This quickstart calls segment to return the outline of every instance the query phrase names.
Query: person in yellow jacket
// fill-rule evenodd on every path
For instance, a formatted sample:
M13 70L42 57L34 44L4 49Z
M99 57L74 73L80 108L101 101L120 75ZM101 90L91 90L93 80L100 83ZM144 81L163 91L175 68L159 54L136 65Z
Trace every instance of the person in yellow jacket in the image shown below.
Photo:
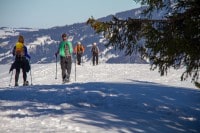
M15 56L15 60L13 64L11 65L10 72L14 70L12 69L16 69L15 78L15 86L18 86L18 82L20 71L20 69L22 69L23 77L23 82L24 80L23 86L27 86L29 84L27 80L27 74L25 73L29 72L30 68L30 65L28 60L27 59L28 57L29 61L31 57L30 56L28 53L27 48L24 44L24 37L21 35L19 35L18 40L15 45L12 52L13 52L13 56Z
M78 42L74 49L74 53L76 54L77 58L78 65L81 65L81 59L83 54L85 50L84 46L82 46L84 45L80 43L82 42Z

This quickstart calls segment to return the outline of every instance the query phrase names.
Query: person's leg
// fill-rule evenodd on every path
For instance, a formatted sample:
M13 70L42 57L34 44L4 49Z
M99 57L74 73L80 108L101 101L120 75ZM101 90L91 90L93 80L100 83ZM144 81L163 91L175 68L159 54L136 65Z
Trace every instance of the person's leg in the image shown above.
M20 70L21 63L20 58L15 58L15 67L16 71L15 76L15 86L18 86L18 82L19 78Z
M71 72L72 60L71 56L67 58L66 63L67 74L66 75L68 82L70 77Z
M16 69L15 78L15 86L18 86L18 78L19 80L20 69Z
M62 76L63 82L66 77L66 62L65 64L66 60L65 62L65 57L60 57L60 62L61 66Z
M96 65L98 65L98 53L96 56Z
M93 53L93 65L95 65L95 55Z
M25 83L27 79L27 75L25 70L24 69L22 70L23 74L23 80Z
M77 56L78 61L78 65L82 64L81 63L81 55L79 53Z
M26 84L27 78L26 70L27 68L27 62L26 58L23 58L22 63L21 61L21 65L23 76L24 86Z
M23 75L23 82L24 80L23 84L24 86L28 85L27 76L26 70L24 69L22 69Z
M26 64L22 64L22 67L23 79L24 82L23 83L24 87L26 85L28 85L27 77L26 68ZM25 61L24 63L26 63Z

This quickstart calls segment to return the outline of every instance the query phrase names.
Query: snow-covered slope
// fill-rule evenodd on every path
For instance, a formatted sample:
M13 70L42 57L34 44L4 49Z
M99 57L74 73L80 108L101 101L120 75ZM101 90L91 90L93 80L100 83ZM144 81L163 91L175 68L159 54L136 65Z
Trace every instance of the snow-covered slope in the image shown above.
M131 82L139 80L146 82L155 82L160 84L174 86L190 88L195 88L194 84L190 82L191 80L192 79L188 79L188 81L181 82L180 77L183 71L182 69L180 70L172 70L174 69L169 70L168 76L163 76L161 77L157 71L150 71L150 65L146 64L108 64L101 62L101 64L96 66L92 66L92 62L83 63L83 66L76 65L76 78L77 82L97 82L95 81L102 82ZM32 67L32 71L33 83L36 84L45 84L49 85L54 84L61 84L61 73L60 66L59 62L57 63L58 69L57 67L58 72L57 76L58 78L59 79L55 80L56 72L56 63L44 64L33 64ZM9 85L9 81L11 74L8 73L10 67L9 63L8 65L0 65L1 67L1 76L0 87L5 87ZM73 62L72 67L72 71L71 78L72 82L75 82L75 66ZM31 80L30 77L30 72L28 75L29 80ZM14 83L14 79L12 79L13 85ZM153 74L153 79L152 77Z
M13 28L5 27L1 27L0 30L0 38L2 39L6 39L8 37L17 36L21 33L32 32L33 31L37 31L38 29L24 28Z
M93 67L90 63L86 63L81 66L77 66L76 70L76 82L75 79L75 65L72 66L71 83L64 85L61 84L61 73L59 64L58 66L58 80L55 79L56 69L56 63L50 64L33 64L31 73L33 86L21 87L8 87L11 75L12 74L8 74L9 65L0 65L1 80L0 81L0 131L3 132L56 132L79 133L170 133L196 133L200 132L200 92L193 84L188 81L182 82L179 80L182 70L177 71L171 70L166 77L160 77L156 71L149 71L149 65L141 64L105 64L103 63ZM14 74L10 85L14 85ZM20 75L20 85L22 85L22 75ZM28 73L29 82L31 82L30 73Z

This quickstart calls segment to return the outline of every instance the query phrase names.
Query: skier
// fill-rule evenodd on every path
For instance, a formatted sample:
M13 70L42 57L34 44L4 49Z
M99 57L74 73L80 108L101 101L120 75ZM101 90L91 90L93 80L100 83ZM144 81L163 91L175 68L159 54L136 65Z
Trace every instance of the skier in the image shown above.
M95 65L95 61L97 66L98 64L98 59L99 49L96 43L94 41L91 51L93 56L93 60L91 61L93 61L93 65Z
M27 74L25 73L29 72L30 68L30 65L28 60L27 59L28 57L29 61L31 57L30 56L28 53L27 48L24 44L24 38L21 34L20 36L19 34L18 41L14 47L12 53L14 57L15 55L15 60L13 64L11 66L9 73L15 69L16 69L15 78L15 86L18 86L19 85L18 82L20 71L20 69L22 69L23 77L23 86L27 86L29 84L27 80Z
M56 53L55 52L56 58L59 53L60 57L60 62L62 73L62 77L63 83L69 82L71 72L72 60L72 55L73 49L72 44L71 42L67 40L67 36L64 32L62 35L62 40L59 45L59 47Z
M74 53L76 54L77 58L78 65L81 65L81 59L85 49L84 48L82 44L80 43L82 42L78 42L74 49Z

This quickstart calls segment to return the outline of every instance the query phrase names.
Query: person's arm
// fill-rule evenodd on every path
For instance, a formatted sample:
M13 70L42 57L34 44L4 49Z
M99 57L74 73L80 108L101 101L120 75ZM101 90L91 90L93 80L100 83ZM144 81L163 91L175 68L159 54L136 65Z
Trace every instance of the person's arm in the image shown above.
M98 54L100 52L99 49L98 45L97 48Z
M24 48L24 52L26 57L30 59L31 58L29 54L28 53L27 47L25 45Z
M57 56L59 53L59 49L55 52L55 56Z
M92 45L91 51L93 54L93 47Z
M77 54L77 46L75 46L74 49L73 53L74 51L74 54Z
M15 53L16 47L15 45L12 51L13 56L15 56Z
M82 51L84 54L85 49L83 45L82 46L82 50L84 51Z

